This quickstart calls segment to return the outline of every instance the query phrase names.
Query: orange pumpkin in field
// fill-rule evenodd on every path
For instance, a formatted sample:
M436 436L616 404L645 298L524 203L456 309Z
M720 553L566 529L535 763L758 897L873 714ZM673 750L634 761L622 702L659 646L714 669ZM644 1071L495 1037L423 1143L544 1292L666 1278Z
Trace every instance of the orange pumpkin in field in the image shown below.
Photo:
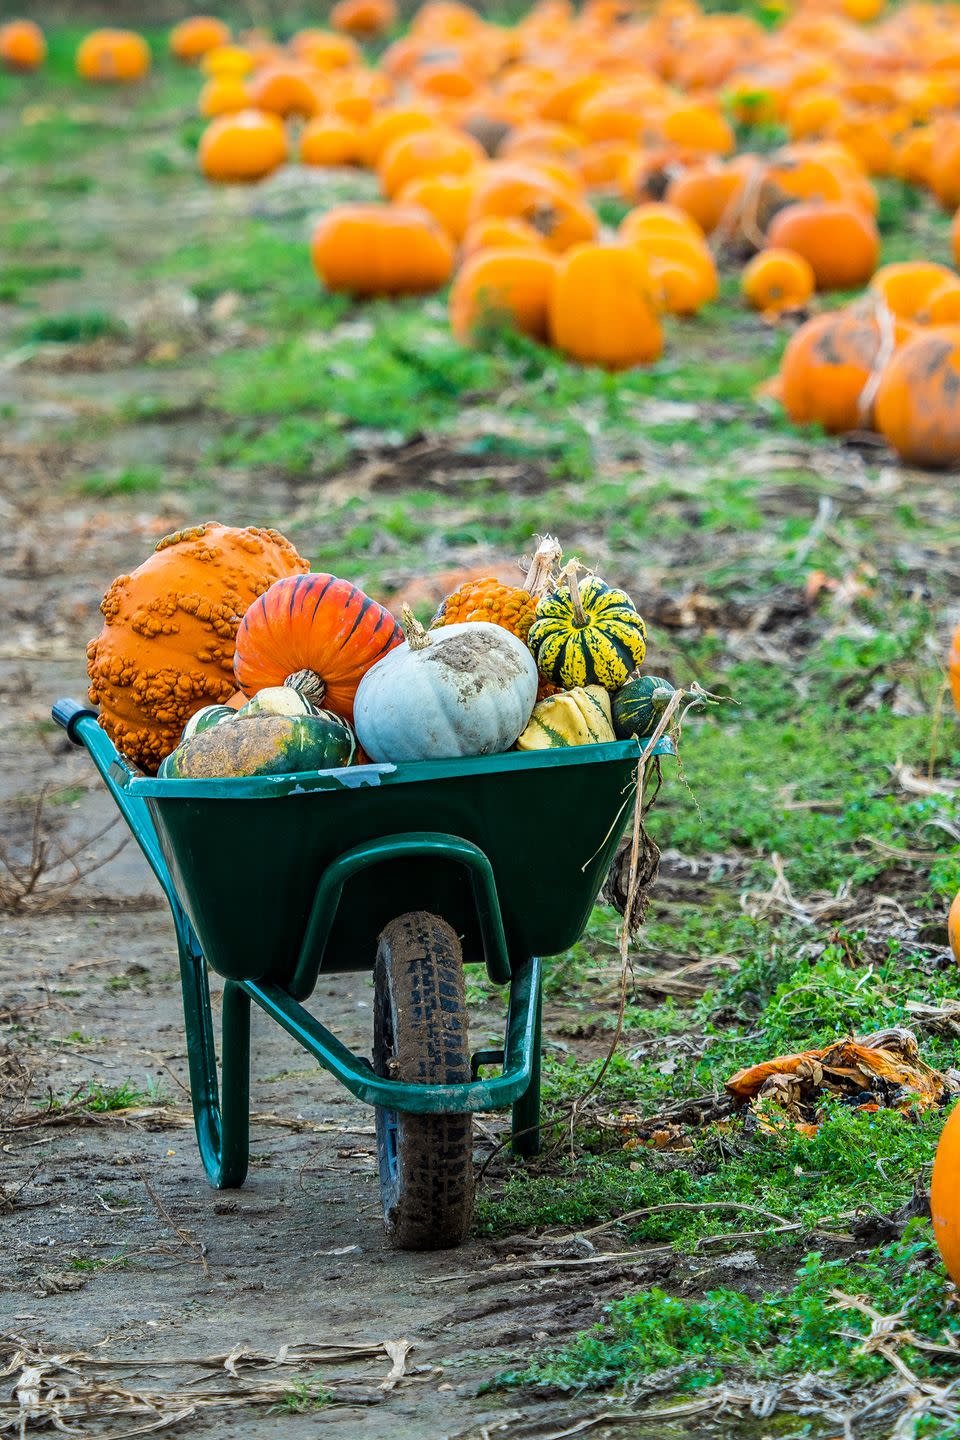
M940 1138L932 1170L930 1203L933 1233L945 1267L955 1285L960 1285L960 1105L955 1105L948 1117Z
M232 114L251 107L252 100L248 87L242 78L230 76L210 78L201 90L198 106L200 114L206 118L211 119L224 114Z
M425 107L409 107L397 106L384 109L374 116L366 130L364 141L365 163L372 168L376 168L387 149L393 142L405 135L434 128L438 123L432 109Z
M45 37L40 27L31 20L19 19L0 26L0 65L11 71L27 72L37 69L44 63L47 53Z
M796 424L818 423L829 433L843 433L872 427L872 416L860 404L881 352L882 337L877 316L842 310L819 316L806 322L792 337L785 350L780 371L782 401L789 418Z
M249 85L255 106L285 118L289 116L312 117L321 110L321 101L317 80L307 66L292 62L283 62L265 66L256 72Z
M955 960L960 964L960 891L952 901L948 916L948 940ZM955 632L950 654L950 675L951 689L955 705L960 710L960 653L957 648L958 632Z
M205 55L201 63L202 71L211 78L232 78L243 79L249 75L255 67L254 57L248 49L240 45L228 44L216 48Z
M301 163L310 166L327 167L357 166L361 160L363 141L362 132L358 126L338 117L328 115L314 118L305 125L300 136L299 154Z
M361 39L369 39L383 34L397 22L397 11L395 0L338 0L330 14L330 23L334 29Z
M530 248L544 250L548 248L543 237L534 227L523 220L491 216L468 225L462 240L462 253L466 257L482 250L494 248Z
M892 313L904 319L925 322L930 318L930 304L933 297L944 285L956 278L948 267L929 261L912 261L885 265L876 272L870 286L871 290L881 296Z
M147 43L142 36L130 30L114 29L99 29L88 34L80 44L76 57L76 69L81 78L99 83L132 83L143 79L150 71L151 55Z
M448 174L463 175L486 159L485 153L477 140L448 128L436 126L427 129L417 130L393 141L382 155L378 165L378 174L384 195L391 200L412 180L428 175Z
M955 265L960 269L960 209L958 209L954 215L950 232L953 257Z
M705 234L713 233L743 187L744 181L742 170L733 166L725 166L714 162L686 168L669 183L665 196L667 203L687 213Z
M628 246L611 244L576 244L561 258L551 296L549 323L553 346L574 360L618 371L659 359L663 345L662 331L650 291L650 275L641 257Z
M803 256L810 264L815 274L818 290L855 289L867 284L877 267L880 249L879 233L872 217L856 206L842 202L830 203L809 202L789 205L775 216L767 231L767 242L772 247L790 249Z
M924 468L937 469L960 465L960 327L942 327L919 332L898 350L884 371L877 390L876 407L877 428L905 462Z
M202 60L209 52L230 42L231 38L229 27L221 20L208 16L195 16L184 20L174 27L170 34L169 43L171 54L185 64L195 64Z
M433 216L415 206L351 204L330 209L315 228L311 244L311 256L317 275L331 291L344 291L360 296L422 293L438 289L448 281L453 270L454 252L452 242Z
M290 49L300 62L320 71L329 72L359 65L363 61L360 49L350 36L314 29L307 29L297 33L290 42Z
M576 244L590 242L596 238L599 226L593 210L571 187L564 187L542 169L505 164L500 167L491 166L478 184L469 213L469 224L492 217L522 219L541 234L550 248L561 253Z
M207 179L222 182L251 182L261 180L286 161L288 153L287 135L283 123L276 115L254 109L223 115L212 121L201 138L198 155L201 170Z
M926 316L929 323L935 326L945 326L960 325L960 277L952 274L943 284L930 295L926 309Z
M769 315L802 308L811 298L815 289L815 275L808 261L792 250L769 248L761 251L746 266L741 277L741 292L751 307Z
M461 242L467 228L468 214L475 187L474 172L463 175L442 174L422 176L412 180L402 188L397 197L398 203L415 205L429 212L441 225L445 231L456 244Z
M473 256L461 267L450 293L449 310L452 332L461 343L467 343L476 329L486 320L504 319L515 329L538 340L546 340L550 299L557 268L557 259L549 250L520 247L484 250Z

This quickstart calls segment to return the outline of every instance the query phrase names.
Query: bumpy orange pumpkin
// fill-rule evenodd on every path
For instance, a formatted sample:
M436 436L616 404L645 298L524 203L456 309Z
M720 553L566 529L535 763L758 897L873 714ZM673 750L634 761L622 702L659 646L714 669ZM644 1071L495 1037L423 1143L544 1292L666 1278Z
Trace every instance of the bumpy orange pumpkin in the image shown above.
M662 354L663 338L650 288L650 274L640 255L627 246L609 244L585 244L572 247L561 259L550 302L550 332L553 345L573 359L617 370L654 361Z
M361 39L370 39L382 34L393 26L397 19L397 7L393 0L338 0L330 14L330 22L334 29Z
M254 182L266 177L286 160L288 152L286 132L283 123L278 116L257 110L246 110L231 114L224 114L212 121L201 138L198 154L201 170L208 179L223 182Z
M850 311L839 311L816 317L805 323L790 340L783 357L780 373L783 404L791 420L799 424L818 423L831 434L872 427L872 417L860 403L881 351L882 336L876 315L857 314Z
M956 1285L960 1285L960 1182L960 1103L953 1108L948 1117L937 1148L931 1180L931 1214L934 1236L948 1274Z
M485 319L503 318L515 329L540 341L547 337L549 303L556 274L557 258L549 250L530 247L484 249L466 261L459 271L450 293L449 310L452 332L461 343L467 343Z
M490 576L468 579L442 601L431 624L436 627L467 622L490 622L505 628L525 642L536 615L537 600L552 587L554 571L562 555L561 546L553 537L547 536L539 541L523 586L514 586Z
M100 706L100 723L123 754L146 772L153 774L164 757L176 747L188 717L207 704L226 702L236 689L233 672L234 641L245 610L277 579L308 570L308 565L285 538L274 530L226 527L211 522L164 537L146 563L112 583L100 607L105 620L103 631L86 647L91 701Z
M454 258L452 241L431 214L415 206L352 204L331 209L319 222L312 236L311 254L315 270L328 289L362 296L428 292L444 285L452 273Z
M768 248L759 252L745 268L741 277L741 292L750 306L769 315L800 308L807 304L815 290L815 277L812 267L805 258L790 250Z
M10 71L28 72L40 68L47 56L47 47L43 32L37 24L27 19L17 19L0 26L0 64Z
M926 468L945 468L960 464L960 327L942 327L918 333L897 351L884 371L877 390L876 409L877 427L901 458L911 464Z
M151 62L150 50L144 38L136 32L119 29L99 29L88 34L80 44L76 57L76 69L81 78L100 83L133 83L145 77L149 71Z
M230 42L231 36L229 27L221 20L214 17L198 15L186 19L174 27L169 38L170 51L175 58L186 64L197 64L211 51Z
M838 203L800 203L787 206L775 216L767 232L767 242L772 247L790 249L803 256L813 268L818 290L854 289L867 283L877 268L880 246L879 234L873 218L853 204Z

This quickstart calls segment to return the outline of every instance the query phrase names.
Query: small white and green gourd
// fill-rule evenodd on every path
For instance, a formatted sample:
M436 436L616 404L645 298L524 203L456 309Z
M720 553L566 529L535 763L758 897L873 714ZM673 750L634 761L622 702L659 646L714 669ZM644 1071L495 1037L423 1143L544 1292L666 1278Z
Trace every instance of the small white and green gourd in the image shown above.
M378 661L362 678L354 702L354 721L360 745L375 763L393 763L494 754L511 750L529 720L537 697L538 679L536 664L525 643L503 627L485 622L461 622L426 632L406 606L403 612L404 642Z

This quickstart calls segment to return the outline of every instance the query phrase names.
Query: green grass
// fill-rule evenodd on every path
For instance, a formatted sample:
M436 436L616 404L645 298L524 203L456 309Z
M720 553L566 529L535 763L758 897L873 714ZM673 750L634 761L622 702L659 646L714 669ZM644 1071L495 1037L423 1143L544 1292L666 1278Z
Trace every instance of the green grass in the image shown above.
M103 338L123 338L127 333L127 328L118 318L100 310L87 310L42 316L20 328L19 337L23 342L60 343L84 343Z
M327 1407L333 1403L334 1397L332 1391L324 1385L319 1376L305 1381L293 1382L277 1404L271 1408L270 1413L292 1415L310 1414Z
M872 1321L853 1308L839 1309L831 1290L863 1298L883 1315L897 1314L900 1326L922 1340L943 1344L945 1335L960 1339L960 1317L945 1292L943 1271L931 1243L927 1222L914 1222L901 1241L851 1261L827 1259L815 1252L808 1254L797 1272L797 1283L783 1293L754 1299L734 1290L709 1291L702 1301L685 1301L654 1288L608 1306L603 1323L522 1369L505 1372L501 1385L556 1389L610 1389L635 1377L679 1366L687 1371L675 1388L688 1392L712 1385L739 1371L753 1379L773 1379L810 1373L828 1374L845 1384L885 1379L893 1374L889 1361L864 1344ZM954 1358L906 1344L898 1349L905 1363L921 1378L949 1380L955 1373ZM935 1432L942 1436L960 1434L959 1424Z
M170 483L159 466L140 465L127 467L113 473L92 472L81 479L76 486L81 494L93 497L125 496L154 493Z

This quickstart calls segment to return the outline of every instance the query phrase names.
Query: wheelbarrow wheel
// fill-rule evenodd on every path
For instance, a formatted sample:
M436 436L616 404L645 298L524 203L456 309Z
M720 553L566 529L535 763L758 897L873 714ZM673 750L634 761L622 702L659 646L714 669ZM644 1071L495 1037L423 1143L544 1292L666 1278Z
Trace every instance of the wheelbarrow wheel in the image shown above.
M408 1084L449 1084L469 1082L471 1073L462 955L456 934L444 920L426 912L410 912L389 923L380 935L375 970L374 1067L378 1075ZM423 1250L450 1248L463 1242L471 1222L474 1190L472 1118L469 1113L418 1114L376 1109L377 1142L385 1228L389 1242L397 1248Z

